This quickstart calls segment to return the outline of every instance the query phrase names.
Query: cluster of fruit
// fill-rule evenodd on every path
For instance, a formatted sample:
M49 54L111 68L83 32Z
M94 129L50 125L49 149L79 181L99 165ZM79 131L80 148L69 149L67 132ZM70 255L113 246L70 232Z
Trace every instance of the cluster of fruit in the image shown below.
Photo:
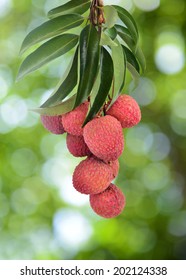
M124 94L119 96L109 109L105 112L104 116L96 116L84 126L83 125L90 105L89 101L86 101L73 110L65 114L58 116L50 116L42 115L41 120L45 128L53 133L60 134L67 132L67 136L66 141L69 152L76 157L88 157L78 164L73 173L73 187L79 192L90 196L90 204L93 210L99 215L105 218L110 218L115 217L123 211L125 204L125 197L121 190L115 185L111 183L118 173L119 167L118 157L122 154L124 147L124 138L122 128L129 128L138 124L141 119L141 111L136 101L129 95Z

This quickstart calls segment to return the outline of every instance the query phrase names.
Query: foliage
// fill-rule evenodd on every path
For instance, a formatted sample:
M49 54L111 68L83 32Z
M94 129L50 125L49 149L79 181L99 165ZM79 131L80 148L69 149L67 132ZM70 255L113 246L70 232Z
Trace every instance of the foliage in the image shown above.
M131 14L125 9L116 5L110 5L103 6L102 2L85 0L80 2L74 1L70 1L48 12L49 20L33 30L27 35L22 44L20 53L22 54L33 46L44 41L43 45L39 46L36 50L27 56L22 63L18 75L18 80L38 69L49 62L66 53L76 46L76 50L72 64L67 77L62 77L62 81L49 98L41 107L35 111L42 114L55 115L68 112L71 108L75 108L88 98L93 104L86 118L85 123L93 118L101 109L108 102L107 106L112 104L116 99L123 89L125 84L126 68L130 71L134 80L139 78L140 68L145 71L145 60L141 49L139 46L139 34L137 26ZM66 100L62 101L71 94L77 84L77 91L76 98L70 98L67 103L72 105L66 107ZM81 26L80 35L73 34L74 28ZM124 25L116 25L119 18ZM97 82L99 86L96 93L94 85ZM92 99L92 92L94 86L94 93ZM83 14L87 12L90 15ZM113 38L113 29L115 33Z

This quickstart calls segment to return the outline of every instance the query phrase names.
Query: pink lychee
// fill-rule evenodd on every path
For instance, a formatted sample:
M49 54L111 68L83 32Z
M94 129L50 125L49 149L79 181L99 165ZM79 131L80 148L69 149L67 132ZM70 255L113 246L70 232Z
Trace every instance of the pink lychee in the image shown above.
M125 197L121 190L116 186L114 184L110 184L108 188L102 192L97 194L91 194L90 197L90 204L95 213L105 218L112 218L118 216L123 210L125 206Z
M119 163L118 158L117 160L111 161L108 163L110 166L112 168L114 177L117 177L119 170Z
M120 123L117 119L113 117L108 115L108 116L99 117L92 120L87 123L84 128L83 133L84 138L85 142L92 153L97 157L107 162L116 160L122 153L124 148L124 137L122 132L122 128Z
M73 110L63 115L62 121L65 131L66 131L70 134L74 135L78 135L78 136L83 134L83 130L82 126L83 124L88 111L89 106L89 102L87 101L85 101L85 102L81 104Z
M128 128L132 127L136 125L140 122L141 118L141 113L140 108L138 104L134 98L128 95L125 94L121 95L120 95L110 108L108 110L105 115L109 115L114 117L119 121L120 121L122 128Z
M81 162L80 163L75 169L73 175L73 185L76 190L84 194L93 194L101 192L106 189L111 182L115 177L115 172L113 168L113 167L99 159L92 156L91 156Z
M45 115L41 115L41 121L43 125L46 129L54 134L61 134L65 133L64 126L63 128L62 121L62 115L52 116Z
M66 143L67 143L67 147L69 151L73 156L78 157L90 156L91 154L90 150L89 149L84 141L83 135L82 137L81 135L79 136L75 135L67 134Z

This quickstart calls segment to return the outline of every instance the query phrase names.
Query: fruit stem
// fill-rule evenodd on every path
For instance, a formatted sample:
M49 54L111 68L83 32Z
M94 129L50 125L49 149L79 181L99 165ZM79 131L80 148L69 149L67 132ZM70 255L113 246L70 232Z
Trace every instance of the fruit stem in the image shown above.
M103 0L93 0L90 7L90 13L89 17L90 21L93 25L98 27L99 32L101 33L101 31L102 27L101 29L103 23L105 23L105 20L103 10Z

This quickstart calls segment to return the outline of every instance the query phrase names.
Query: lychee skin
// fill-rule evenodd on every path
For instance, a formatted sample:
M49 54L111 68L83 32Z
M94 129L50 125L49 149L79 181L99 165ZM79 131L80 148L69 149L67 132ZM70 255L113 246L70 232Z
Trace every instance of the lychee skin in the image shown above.
M64 126L63 128L62 121L62 115L53 116L41 115L41 121L43 125L46 129L54 134L61 134L65 133Z
M73 175L73 185L76 190L81 193L86 194L94 194L99 193L105 190L114 178L115 178L113 169L110 165L105 163L101 160L91 156L81 162L80 163L75 169Z
M63 115L63 117L62 121L65 131L66 131L70 134L74 135L78 135L78 136L83 134L83 130L82 126L86 117L88 110L89 106L89 102L87 101L85 101L85 102L81 104L73 110Z
M108 163L112 169L114 178L116 178L118 174L119 170L119 163L118 158L117 160L111 161Z
M116 186L114 184L110 184L108 188L102 192L97 194L91 194L89 198L90 200L90 204L95 213L105 218L113 218L119 215L123 210L125 206L125 197L121 190Z
M82 137L81 135L79 136L75 135L67 134L66 143L67 143L67 147L70 153L75 157L79 157L90 156L91 154L90 150L89 149L84 141L83 135Z
M138 104L134 98L128 95L124 94L122 96L121 94L109 109L106 113L106 115L110 115L114 117L119 121L120 121L122 128L128 128L132 127L136 125L140 122L141 118L141 113L140 108Z
M120 123L117 119L113 117L108 115L109 116L105 116L98 118L96 118L88 122L85 126L83 132L84 139L91 152L97 157L107 162L116 160L122 153L124 148L124 137L122 132L122 128Z

